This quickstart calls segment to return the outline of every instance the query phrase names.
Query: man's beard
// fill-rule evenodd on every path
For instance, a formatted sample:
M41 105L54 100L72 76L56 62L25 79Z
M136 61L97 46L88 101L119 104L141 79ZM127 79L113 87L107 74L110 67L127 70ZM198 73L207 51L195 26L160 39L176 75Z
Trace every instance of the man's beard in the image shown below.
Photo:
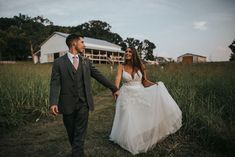
M81 54L85 53L85 49L79 50L81 49L76 48L77 53Z

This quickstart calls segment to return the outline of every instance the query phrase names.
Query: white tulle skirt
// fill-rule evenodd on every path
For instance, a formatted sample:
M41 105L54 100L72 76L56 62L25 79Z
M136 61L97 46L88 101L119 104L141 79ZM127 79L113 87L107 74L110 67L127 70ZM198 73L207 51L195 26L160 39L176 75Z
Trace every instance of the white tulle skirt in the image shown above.
M168 92L165 86L162 82L158 82L158 85L154 85L150 87L144 88L142 84L138 82L134 83L130 84L125 84L121 87L119 96L116 102L116 110L112 130L110 136L110 140L118 144L123 148L134 154L145 152L154 146L158 141L175 132L181 127L182 119L182 115L181 111L176 103Z

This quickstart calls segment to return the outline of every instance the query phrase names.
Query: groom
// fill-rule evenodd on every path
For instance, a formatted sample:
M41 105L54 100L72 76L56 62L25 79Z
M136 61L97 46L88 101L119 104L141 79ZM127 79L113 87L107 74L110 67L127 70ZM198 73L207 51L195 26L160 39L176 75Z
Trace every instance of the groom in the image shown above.
M59 113L63 114L63 120L69 139L70 143L72 147L72 157L81 157L85 156L84 151L84 144L88 122L89 109L91 111L95 110L92 96L91 77L95 78L99 82L106 87L110 89L115 97L118 96L118 90L115 85L105 78L92 64L88 59L80 55L85 51L85 48L83 36L72 34L66 38L66 43L69 49L67 54L55 60L53 65L51 77L50 88L50 110L53 115L57 115Z

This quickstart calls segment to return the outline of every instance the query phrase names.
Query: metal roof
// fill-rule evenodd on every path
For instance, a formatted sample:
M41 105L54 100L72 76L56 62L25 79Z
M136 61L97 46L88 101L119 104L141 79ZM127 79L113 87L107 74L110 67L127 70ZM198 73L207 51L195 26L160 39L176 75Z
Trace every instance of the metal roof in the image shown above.
M104 40L87 37L84 37L84 41L85 43L86 49L93 49L98 50L119 52L123 53L125 52L121 50L121 47L115 44L108 42ZM53 35L56 34L57 34L65 38L66 39L69 34L60 32L54 32ZM50 35L49 39L51 37Z

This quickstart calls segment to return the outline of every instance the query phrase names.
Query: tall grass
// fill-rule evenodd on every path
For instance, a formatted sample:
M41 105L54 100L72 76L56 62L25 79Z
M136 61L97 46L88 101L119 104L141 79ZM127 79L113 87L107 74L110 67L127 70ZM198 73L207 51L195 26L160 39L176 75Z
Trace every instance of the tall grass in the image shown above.
M181 131L184 135L188 135L193 138L198 140L200 144L207 146L215 147L219 150L220 149L226 150L234 146L234 142L235 128L234 124L235 114L235 77L234 73L235 69L235 63L207 63L205 64L186 65L176 64L171 64L167 65L162 68L159 66L148 66L147 69L148 76L151 81L163 81L173 98L174 98L181 109L183 114L183 126ZM30 121L34 121L42 116L48 116L48 102L49 86L51 70L51 64L34 65L29 63L18 63L14 65L0 65L0 127L19 126L17 125L25 124ZM99 70L107 77L113 81L115 76L115 66L113 73L108 65L96 65ZM100 91L105 90L105 88L94 80L92 80L93 92L95 95L99 95Z
M158 67L157 71L155 67L148 68L149 78L152 80L163 80L169 91L180 107L183 113L183 130L186 134L190 134L194 139L196 138L203 145L217 147L217 149L226 149L234 147L235 131L235 127L234 123L235 117L235 77L234 73L235 69L235 63L208 63L204 64L187 65L175 64L169 64L162 69Z
M32 121L39 117L43 115L47 115L48 111L48 106L47 108L48 100L49 78L50 65L35 65L28 63L21 63L14 65L0 65L0 109L0 127L14 126L21 125L27 123L28 121Z
M12 64L0 64L0 127L18 126L19 125L25 124L30 121L35 121L42 116L48 116L48 107L49 87L52 64L39 64L35 65L27 62L22 63ZM113 80L113 74L107 66L97 65L97 66L107 78ZM96 95L101 91L106 89L103 86L93 79L92 80L93 94Z

